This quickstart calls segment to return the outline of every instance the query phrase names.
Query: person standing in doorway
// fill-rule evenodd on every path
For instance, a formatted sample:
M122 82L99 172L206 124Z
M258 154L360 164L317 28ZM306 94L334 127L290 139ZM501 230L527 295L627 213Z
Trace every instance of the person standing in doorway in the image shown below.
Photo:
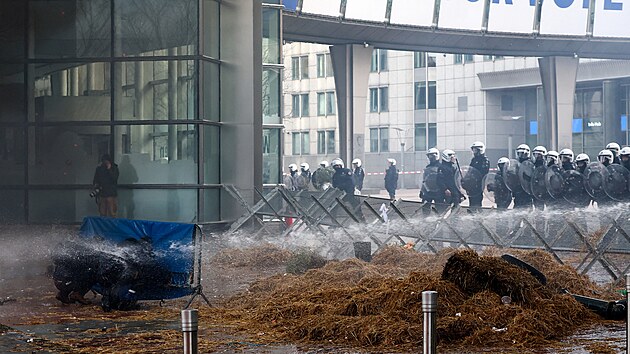
M118 202L117 199L117 186L119 174L119 170L117 165L113 161L109 154L104 154L101 159L101 164L96 168L93 180L93 192L89 195L96 197L100 216L105 217L117 217Z

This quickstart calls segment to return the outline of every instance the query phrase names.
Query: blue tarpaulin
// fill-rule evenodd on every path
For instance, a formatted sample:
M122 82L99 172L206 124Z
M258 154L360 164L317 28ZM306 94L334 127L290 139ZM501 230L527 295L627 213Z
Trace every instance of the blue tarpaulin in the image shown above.
M84 238L100 238L111 243L118 244L130 239L140 240L141 239L150 240L155 256L156 263L172 273L171 284L156 284L154 289L150 289L137 297L142 300L177 298L193 293L191 282L193 272L195 254L194 249L195 224L189 224L151 221L93 217L85 217L80 230L80 236Z

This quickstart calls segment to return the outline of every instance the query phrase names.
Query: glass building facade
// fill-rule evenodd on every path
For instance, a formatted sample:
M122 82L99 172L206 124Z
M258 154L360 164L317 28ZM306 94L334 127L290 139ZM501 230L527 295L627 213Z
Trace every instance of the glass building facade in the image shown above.
M222 220L222 152L221 139L223 130L221 83L221 0L3 0L0 4L0 85L0 207L0 223L21 223L80 222L84 216L97 214L96 202L89 197L94 172L102 154L110 154L119 166L119 217L141 219L206 223ZM265 129L262 148L268 165L268 181L278 181L280 153L281 4L268 4L262 8L262 28L250 30L249 37L263 39L263 104Z

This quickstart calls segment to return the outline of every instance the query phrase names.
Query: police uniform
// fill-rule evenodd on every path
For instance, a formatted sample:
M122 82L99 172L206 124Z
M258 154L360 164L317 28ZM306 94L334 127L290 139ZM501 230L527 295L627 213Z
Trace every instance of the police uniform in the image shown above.
M445 207L445 198L444 191L441 187L439 190L428 190L425 186L429 178L435 178L435 184L439 186L439 169L441 164L439 160L435 160L430 162L426 167L423 176L423 188L421 189L420 196L423 202L422 210L424 215L429 215L431 211L432 205L433 202L438 213L441 213Z
M532 196L526 192L521 188L516 192L512 191L514 200L514 208L531 208L532 206ZM524 158L519 158L519 163L529 160L529 157L522 157Z
M482 204L483 196L483 189L481 185L483 177L487 175L489 171L490 165L488 158L483 154L481 154L473 157L471 161L470 166L478 170L481 174L481 178L478 182L478 187L477 185L473 193L474 194L469 194L469 204L471 208L481 208Z
M455 182L455 171L454 164L450 162L443 161L438 169L438 181L440 184L441 190L444 191L446 204L456 206L460 204L462 196ZM450 191L450 196L447 195L446 191Z

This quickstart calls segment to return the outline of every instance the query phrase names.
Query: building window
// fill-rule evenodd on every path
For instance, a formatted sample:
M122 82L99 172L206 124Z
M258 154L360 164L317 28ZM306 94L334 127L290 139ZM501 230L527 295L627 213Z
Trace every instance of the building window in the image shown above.
M300 95L301 99L301 114L299 114L303 117L308 117L309 115L309 95L307 92L306 94L302 94Z
M464 63L473 62L474 60L474 55L469 54L465 54L467 55L464 55Z
M458 99L458 112L464 112L468 111L468 103L467 96L459 96Z
M317 92L317 116L334 115L335 113L335 94L333 90L328 92Z
M292 155L306 155L310 154L310 136L309 132L292 132Z
M302 155L306 155L310 154L310 136L309 132L302 132L301 134L302 138L301 141L302 139L301 149Z
M332 92L326 92L326 115L335 115L336 110L335 109L335 93L331 91Z
M416 110L425 109L427 104L426 93L426 82L416 82L415 85L414 95L415 107ZM429 81L428 95L428 109L436 109L436 81Z
M428 67L436 67L436 58L435 56L427 55L427 53L423 52L414 52L414 68L422 68L427 67L427 63L428 63Z
M295 94L293 95L292 96L292 112L291 116L294 117L299 117L300 111L300 95Z
M463 55L461 54L454 54L454 64L459 64L463 63Z
M501 95L501 111L513 111L513 96L511 95Z
M335 130L329 130L327 131L318 131L317 153L321 155L328 155L336 153L335 138Z
M574 105L574 115L572 129L572 143L574 151L582 151L590 156L596 156L603 146L607 143L604 139L604 127L602 93L602 89L577 89L575 94Z
M425 151L437 145L437 134L436 123L428 123L428 132L427 131L425 123L415 124L415 128L414 145L415 151ZM427 136L427 132L428 134L428 146L426 142Z
M335 131L333 130L328 130L330 131L326 131L326 142L327 154L332 154L336 153L335 138Z
M331 55L330 54L326 54L325 56L326 66L326 76L328 77L332 77L333 75L333 68L332 64Z
M325 58L324 54L317 54L317 76L318 78L325 77L326 75L326 67Z
M383 49L375 49L372 51L371 66L371 72L388 71L387 50Z
M369 104L370 112L388 112L388 87L380 87L378 88L370 88L369 91L370 95L370 99Z
M300 67L301 79L308 79L309 77L308 56L301 56L300 59Z
M325 131L318 131L317 134L317 154L321 155L325 155L326 153L326 148Z
M292 79L295 80L299 80L300 76L299 66L300 58L298 57L292 57L291 61L292 65L291 67L292 71Z
M300 142L301 144L300 137L300 133L298 132L293 132L292 135L292 154L295 155L300 155L301 151L301 149Z
M325 100L325 93L321 92L318 92L317 95L317 115L320 116L324 116L325 114L325 107L326 109Z
M370 128L370 152L389 152L389 128Z

